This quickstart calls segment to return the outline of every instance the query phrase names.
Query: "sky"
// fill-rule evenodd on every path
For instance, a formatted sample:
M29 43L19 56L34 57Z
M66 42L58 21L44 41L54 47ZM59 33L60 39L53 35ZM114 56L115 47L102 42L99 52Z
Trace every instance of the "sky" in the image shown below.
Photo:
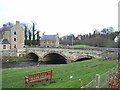
M35 22L36 26L36 29L40 31L41 34L45 32L45 34L50 35L57 34L58 32L59 36L62 36L72 34L73 34L76 36L79 34L84 34L93 33L94 30L101 30L104 28L110 27L112 26L116 32L118 29L118 1L120 0L0 0L0 26L1 28L3 24L9 22L16 23L14 22L19 21L22 23L27 23L31 24L31 22Z

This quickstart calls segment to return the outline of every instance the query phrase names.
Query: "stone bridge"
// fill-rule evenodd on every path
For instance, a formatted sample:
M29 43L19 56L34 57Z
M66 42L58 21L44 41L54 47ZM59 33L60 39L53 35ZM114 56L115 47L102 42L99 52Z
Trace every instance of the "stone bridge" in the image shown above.
M86 50L88 49L84 50L78 49L77 50L73 49L69 49L55 48L26 48L26 52L27 56L35 60L41 61L49 63L67 63L81 60L86 59L96 58L100 58L102 53L102 51L100 50Z
M55 64L58 63L56 64L62 63L60 64L65 63L66 63L78 61L94 58L99 58L103 57L101 58L112 59L118 59L118 51L117 47L116 49L112 48L114 49L110 48L86 48L82 49L84 48L78 49L71 49L55 48L43 48L37 47L39 48L33 47L35 48L27 48L12 50L8 50L0 51L0 56L22 56L24 55L30 57L31 59L43 62Z

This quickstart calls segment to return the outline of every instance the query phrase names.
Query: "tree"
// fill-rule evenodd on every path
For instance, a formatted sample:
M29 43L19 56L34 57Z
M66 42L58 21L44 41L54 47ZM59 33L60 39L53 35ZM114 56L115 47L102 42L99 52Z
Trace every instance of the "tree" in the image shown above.
M91 36L95 37L99 35L101 33L96 29L93 33L93 35Z
M105 28L104 27L102 31L101 29L101 33L103 34L107 34L107 29Z
M35 31L36 31L35 27L35 23L33 21L32 24L32 35L33 39L32 37L33 41L32 39L32 44L35 45L35 38L36 34Z
M29 45L31 45L31 37L32 35L30 30L28 31L29 37Z
M109 27L107 28L103 28L103 30L101 30L102 34L106 34L104 35L109 34L113 33L114 30L113 27Z
M92 36L91 32L90 34L89 32L89 38L93 37Z
M37 25L33 22L32 21L32 25L27 25L29 24L23 23L21 24L25 31L25 42L24 40L26 46L27 45L36 45L37 44L38 46L40 38L39 31L38 32L36 28L35 30L35 25Z
M28 33L27 29L28 31L28 26L25 24L23 24L23 25L25 29L25 45L29 44L27 42L28 35Z
M40 36L39 33L41 32L37 31L36 35L37 33L37 43L39 46L40 41L39 43L40 40Z
M118 48L120 48L120 32L118 35ZM119 52L120 54L120 49Z
M113 33L114 30L113 27L108 27L107 30L107 34L109 34Z

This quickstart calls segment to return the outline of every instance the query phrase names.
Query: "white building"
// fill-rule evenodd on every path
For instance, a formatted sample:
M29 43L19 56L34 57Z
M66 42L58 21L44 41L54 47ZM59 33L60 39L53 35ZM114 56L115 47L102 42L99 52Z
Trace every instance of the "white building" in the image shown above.
M118 42L118 38L120 38L120 34L117 34L119 35L115 37L114 42Z

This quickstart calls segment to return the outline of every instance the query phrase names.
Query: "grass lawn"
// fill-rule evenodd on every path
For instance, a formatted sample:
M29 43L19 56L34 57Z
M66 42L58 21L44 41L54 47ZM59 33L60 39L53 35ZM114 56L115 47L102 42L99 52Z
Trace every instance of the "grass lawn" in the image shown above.
M7 62L5 61L9 60L9 62L18 61L27 61L31 59L26 57L21 57L9 56L3 56L5 57L1 57L3 58L2 62Z
M83 85L85 85L89 83L92 79L94 79L96 74L102 74L106 72L117 65L117 62L115 61L110 61L99 59L95 59L93 60L88 60L74 63L68 64L59 65L55 66L54 65L52 66L37 67L21 68L15 68L3 69L2 72L2 87L5 88L25 88L24 80L24 76L25 76L30 73L33 73L47 70L52 69L53 71L53 77L51 83L49 82L39 82L36 84L34 84L33 88L79 88L80 86L79 80L80 78L83 82ZM73 78L70 78L70 76L73 76Z
M68 46L62 45L62 47L71 48L95 48L95 47L87 45L83 45L79 44L81 45L76 45L70 46L72 45Z
M74 45L69 47L74 48L96 48L94 47L87 45Z

